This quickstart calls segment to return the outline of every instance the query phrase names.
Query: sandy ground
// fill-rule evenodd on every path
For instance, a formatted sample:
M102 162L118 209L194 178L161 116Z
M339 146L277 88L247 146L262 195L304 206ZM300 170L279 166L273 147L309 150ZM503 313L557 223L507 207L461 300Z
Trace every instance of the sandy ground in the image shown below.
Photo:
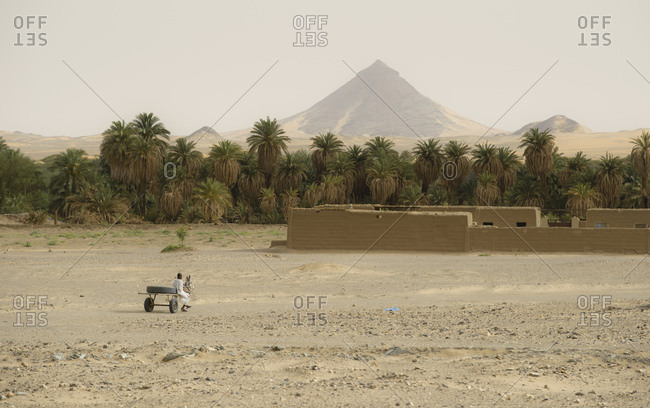
M286 238L286 226L232 226L245 243L226 226L191 226L186 244L193 252L159 253L164 246L177 243L174 226L116 226L97 242L106 228L0 226L0 273L4 288L0 295L0 407L149 407L158 406L215 407L375 407L394 406L445 407L650 407L650 262L641 256L556 254L526 255L482 253L455 255L410 253L301 253L268 247L271 240ZM151 314L143 310L145 285L169 285L177 271L192 275L195 285L190 312L171 314L166 306L157 306Z

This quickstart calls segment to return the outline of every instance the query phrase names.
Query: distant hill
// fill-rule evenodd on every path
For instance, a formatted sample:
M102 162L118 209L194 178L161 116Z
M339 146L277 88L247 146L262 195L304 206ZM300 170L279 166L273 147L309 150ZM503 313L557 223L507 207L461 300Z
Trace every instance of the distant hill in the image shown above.
M35 134L18 132L6 132L0 131L0 135L6 142L8 146L15 149L19 149L28 156L34 159L41 159L50 155L58 153L70 148L77 148L85 150L89 155L98 155L102 137L101 135L94 135L78 137L57 136L47 137Z
M394 70L378 59L372 65L361 71L341 87L308 109L290 117L280 120L284 128L298 134L311 135L329 131L345 137L376 136L420 137L425 138L454 136L481 135L489 128L464 117L435 102L420 93Z
M512 133L519 136L525 133L532 128L537 128L541 131L549 130L553 133L593 133L590 129L571 119L563 115L555 115L543 121L534 122L527 124L518 130Z

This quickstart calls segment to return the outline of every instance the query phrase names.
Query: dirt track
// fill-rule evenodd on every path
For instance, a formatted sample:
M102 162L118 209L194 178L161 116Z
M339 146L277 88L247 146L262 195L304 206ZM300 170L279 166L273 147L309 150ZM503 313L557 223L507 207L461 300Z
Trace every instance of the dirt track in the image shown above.
M0 294L0 393L23 393L0 402L0 406L157 406L330 406L541 407L577 406L610 407L645 407L650 405L648 374L650 367L650 279L647 259L623 280L643 256L583 255L549 255L471 254L460 255L368 253L357 262L363 253L298 253L268 248L271 239L284 239L285 227L233 226L245 241L258 250L256 255L225 226L193 226L186 244L195 251L161 255L160 249L175 242L174 226L138 227L116 226L68 271L105 229L0 227L0 272L7 289ZM190 312L171 314L164 306L145 314L141 292L147 284L169 285L177 271L191 274L196 285ZM43 313L44 327L15 327L19 314L24 324L29 312ZM46 296L46 305L17 310L13 306L29 295ZM597 296L593 306L578 307L578 296ZM611 296L611 305L602 311L602 296ZM187 355L162 362L171 351Z

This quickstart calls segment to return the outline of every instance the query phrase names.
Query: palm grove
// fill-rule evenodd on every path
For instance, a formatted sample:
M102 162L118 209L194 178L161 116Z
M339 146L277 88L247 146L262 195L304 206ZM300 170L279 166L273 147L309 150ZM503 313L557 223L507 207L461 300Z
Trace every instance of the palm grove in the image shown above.
M541 207L550 219L565 219L572 215L584 217L587 209L593 207L648 208L648 177L650 173L650 133L644 132L631 140L629 156L622 158L606 153L597 160L588 159L581 151L570 158L559 153L551 132L532 128L520 138L521 156L514 150L485 142L472 147L457 141L419 140L411 151L398 152L392 140L382 137L372 138L363 145L346 146L340 138L329 132L312 137L309 151L288 152L290 139L275 119L261 119L254 124L244 147L225 139L213 145L207 157L197 150L194 142L180 137L170 144L169 131L153 113L141 113L132 122L116 121L104 132L99 158L89 158L83 150L74 149L36 161L9 147L0 137L0 213L30 213L30 219L41 220L48 214L73 223L150 222L202 222L283 223L291 207L311 207L321 204L365 203L397 205L500 205ZM453 177L442 177L443 166L454 168Z

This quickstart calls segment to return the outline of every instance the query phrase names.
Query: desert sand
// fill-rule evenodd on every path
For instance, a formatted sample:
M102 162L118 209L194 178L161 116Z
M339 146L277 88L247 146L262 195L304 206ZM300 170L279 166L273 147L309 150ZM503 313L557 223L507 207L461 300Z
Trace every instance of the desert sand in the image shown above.
M639 255L474 253L457 255L427 253L293 252L281 247L269 248L271 240L286 239L286 226L192 225L185 245L194 251L159 253L164 246L177 243L174 226L115 226L102 237L107 227L0 226L0 273L4 288L0 294L0 407L149 407L158 406L203 407L396 407L650 407L650 280L648 260ZM143 310L145 285L169 285L178 271L191 275L195 286L189 312L171 314L167 307L157 306L151 314ZM36 313L35 327L27 327L30 313ZM583 301L597 295L593 307Z

